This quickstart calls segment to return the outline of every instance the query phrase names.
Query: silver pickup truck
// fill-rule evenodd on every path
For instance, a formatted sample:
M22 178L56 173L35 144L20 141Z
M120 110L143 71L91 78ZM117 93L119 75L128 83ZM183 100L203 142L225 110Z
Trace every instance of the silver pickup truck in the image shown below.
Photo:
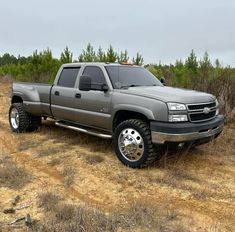
M55 119L55 125L104 138L112 138L114 151L121 162L133 168L144 167L152 163L159 155L156 148L164 147L168 144L181 145L189 143L196 145L205 143L218 136L223 129L224 117L219 115L218 102L212 94L164 86L161 82L146 69L138 66L131 65L104 63L73 63L62 65L58 72L53 85L28 83L13 83L11 104L9 112L9 123L13 132L23 132L34 131L40 126L42 117Z

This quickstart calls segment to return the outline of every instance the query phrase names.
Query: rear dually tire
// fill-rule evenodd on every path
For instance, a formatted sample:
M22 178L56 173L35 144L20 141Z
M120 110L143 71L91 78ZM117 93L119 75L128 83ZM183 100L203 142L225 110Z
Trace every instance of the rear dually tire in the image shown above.
M13 103L10 108L9 111L9 123L12 130L12 131L17 133L30 132L37 130L38 128L41 124L41 117L31 115L27 112L26 112L24 108L23 103Z

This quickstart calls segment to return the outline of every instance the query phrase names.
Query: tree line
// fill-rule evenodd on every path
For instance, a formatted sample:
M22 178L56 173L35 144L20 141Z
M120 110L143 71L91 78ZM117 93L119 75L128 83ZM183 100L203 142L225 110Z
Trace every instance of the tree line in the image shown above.
M40 52L34 50L33 54L27 57L21 56L16 57L8 53L0 56L0 76L9 75L15 79L13 80L22 81L41 82L45 82L52 83L57 71L61 65L65 63L78 62L108 62L112 63L117 62L126 62L130 61L127 50L122 51L119 53L115 51L111 45L109 47L105 52L101 47L96 51L90 43L89 43L79 56L75 59L72 53L67 46L61 54L59 59L53 57L52 52L49 48ZM137 52L136 56L131 59L131 63L138 65L143 65L144 60L141 54Z

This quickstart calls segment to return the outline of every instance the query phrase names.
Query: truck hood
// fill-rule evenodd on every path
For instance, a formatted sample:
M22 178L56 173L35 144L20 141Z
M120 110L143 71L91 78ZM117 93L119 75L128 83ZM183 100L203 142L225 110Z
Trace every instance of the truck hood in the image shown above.
M175 102L188 104L193 103L199 103L210 102L214 100L215 100L215 96L212 95L207 93L191 90L162 86L148 86L144 87L131 87L127 89L124 90L120 90L120 92L139 96L146 97L158 100L165 102Z

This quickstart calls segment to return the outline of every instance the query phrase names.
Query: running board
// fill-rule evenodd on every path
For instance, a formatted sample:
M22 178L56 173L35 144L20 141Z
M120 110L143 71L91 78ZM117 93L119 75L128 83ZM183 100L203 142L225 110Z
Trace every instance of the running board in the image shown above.
M100 132L96 132L86 129L77 127L69 125L59 122L55 122L55 125L65 128L71 129L79 132L85 133L91 135L96 136L101 138L110 139L112 138L112 135L99 133Z

